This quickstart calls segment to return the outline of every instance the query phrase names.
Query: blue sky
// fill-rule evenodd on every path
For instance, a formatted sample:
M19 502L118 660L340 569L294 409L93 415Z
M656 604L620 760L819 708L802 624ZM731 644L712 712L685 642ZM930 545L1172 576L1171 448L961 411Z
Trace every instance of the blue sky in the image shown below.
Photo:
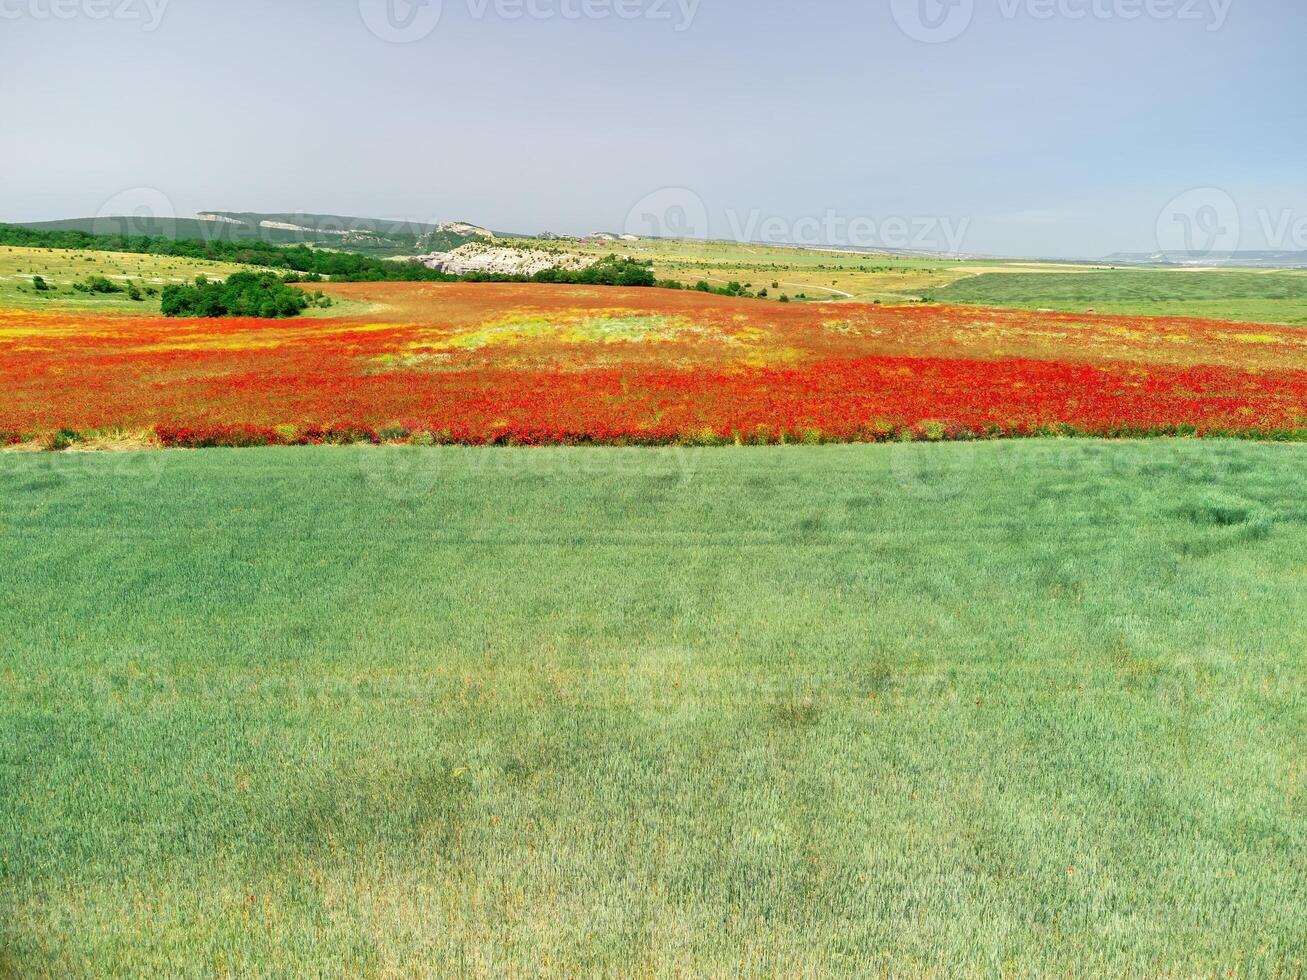
M791 232L882 237L901 228L958 230L962 250L975 253L1092 257L1120 250L1153 251L1174 200L1216 195L1224 226L1236 221L1238 248L1293 247L1295 223L1307 218L1306 6L1298 0L442 0L411 8L405 0L0 0L0 219L31 220L90 214L141 193L186 215L200 209L330 212L422 220L461 218L516 232L622 230L649 195L702 208L702 232L723 238L766 225L777 238Z

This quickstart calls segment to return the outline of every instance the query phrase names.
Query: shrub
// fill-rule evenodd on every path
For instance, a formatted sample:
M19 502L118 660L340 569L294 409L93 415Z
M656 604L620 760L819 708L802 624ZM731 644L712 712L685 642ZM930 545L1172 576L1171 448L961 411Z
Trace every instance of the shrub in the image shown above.
M123 292L123 287L102 276L91 276L82 282L75 283L73 288L77 291L101 294L109 294Z
M173 285L164 288L161 306L163 315L173 317L239 317L283 318L297 316L310 305L310 298L303 292L288 285L274 273L242 273L234 273L223 282L212 282L202 275L196 278L194 285Z
M543 270L532 277L537 282L595 285L609 285L639 287L651 287L657 284L650 262L610 255L592 265L576 271L553 268Z
M64 451L82 440L76 431L68 429L61 429L47 436L45 440L45 449L52 451Z

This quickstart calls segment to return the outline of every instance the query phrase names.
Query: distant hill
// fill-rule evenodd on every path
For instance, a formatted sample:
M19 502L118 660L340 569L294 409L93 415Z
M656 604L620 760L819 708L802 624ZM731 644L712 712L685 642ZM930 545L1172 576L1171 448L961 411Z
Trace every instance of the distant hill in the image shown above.
M49 231L79 231L89 234L142 236L184 239L239 241L259 238L279 244L290 244L302 241L304 237L289 233L279 233L267 228L262 236L258 227L241 223L221 224L193 219L128 216L92 217L40 222L23 223L23 227Z
M1297 251L1241 251L1227 257L1220 255L1206 257L1183 251L1160 251L1151 253L1122 252L1107 256L1100 261L1108 264L1127 265L1256 268L1307 268L1307 252Z
M304 213L270 213L215 211L199 211L194 218L162 218L127 216L93 217L31 223L23 226L41 230L80 231L92 234L163 237L176 240L227 241L259 240L275 244L302 244L322 248L380 256L414 255L439 251L449 251L471 242L488 241L496 236L487 229L464 221L435 224L350 216Z

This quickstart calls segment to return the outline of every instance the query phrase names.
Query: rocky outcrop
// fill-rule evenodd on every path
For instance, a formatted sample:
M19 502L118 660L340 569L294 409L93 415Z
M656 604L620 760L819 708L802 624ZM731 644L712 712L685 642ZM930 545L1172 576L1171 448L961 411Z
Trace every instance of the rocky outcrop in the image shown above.
M342 229L320 228L312 228L302 225L286 222L271 220L260 220L259 227L268 229L297 232L314 235L323 234L342 236L348 235L350 233Z
M244 226L248 223L222 214L201 212L196 214L195 219L199 221L227 224L240 226Z
M437 232L445 232L466 237L479 237L492 240L496 237L494 233L482 227L467 222L457 221L440 223L437 227Z
M449 252L439 252L417 257L417 261L429 268L455 275L465 275L469 273L482 273L517 276L531 276L546 269L555 268L569 270L583 269L595 263L598 258L562 251L519 248L470 243Z

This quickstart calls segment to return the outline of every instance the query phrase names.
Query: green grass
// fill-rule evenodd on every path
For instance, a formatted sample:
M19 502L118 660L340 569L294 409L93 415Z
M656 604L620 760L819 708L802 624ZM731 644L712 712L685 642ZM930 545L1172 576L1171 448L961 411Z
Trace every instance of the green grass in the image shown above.
M192 281L201 274L220 279L250 267L232 264L203 261L180 257L6 246L0 246L0 309L19 309L97 313L114 312L144 316L159 315L160 297L145 297L140 301L133 301L124 293L87 293L74 290L72 285L93 276L103 276L123 285L130 280L142 287L149 285L161 291L165 285ZM40 293L33 287L33 275L41 275L51 289Z
M804 295L809 301L902 304L929 298L941 303L1111 313L1131 315L1179 315L1262 323L1307 324L1307 271L1104 269L1033 262L967 261L833 252L732 243L649 240L603 244L575 249L592 255L625 254L653 261L656 275L692 285L702 279L718 287L734 280L768 292L769 300ZM157 314L158 297L134 303L124 294L95 294L74 292L72 284L93 275L158 287L175 282L189 282L202 273L216 279L250 267L164 256L0 246L0 308ZM310 310L306 315L335 317L367 314L366 305L345 303L326 310ZM32 275L42 275L53 288L45 293L34 290ZM551 245L563 251L574 249L571 242ZM367 251L370 246L360 245L350 250Z
M1236 442L1068 442L707 450L524 450L320 448L109 455L0 454L0 976L269 976L925 975L1303 977L1307 934L1307 723L1303 623L1307 621L1307 459L1302 448Z
M600 257L615 252L653 261L656 277L692 285L702 280L719 287L733 281L751 284L754 292L766 288L769 300L776 301L782 294L796 299L801 294L813 301L833 302L850 301L901 304L913 301L911 293L929 292L962 276L1003 266L992 262L979 265L941 258L819 250L733 242L657 239L643 239L637 242L604 242L581 247L572 242L556 243L560 248Z
M933 291L932 298L943 303L959 303L1032 309L1047 308L1078 312L1091 308L1103 313L1189 316L1240 321L1307 325L1307 271L1165 270L1114 269L1072 273L991 272L958 281Z
M1075 311L1094 309L1101 313L1190 316L1260 323L1307 324L1307 270L1222 270L1107 268L1065 263L990 259L963 261L929 257L829 251L728 242L645 239L635 243L603 243L579 249L594 255L616 250L653 260L656 275L690 284L704 278L715 286L737 281L768 290L768 299L804 294L809 301L902 304L929 298L942 303Z
M160 296L147 297L135 302L125 293L96 293L75 291L73 284L94 276L102 276L123 285L130 281L142 288L148 285L161 292L165 285L192 283L201 273L212 279L224 279L235 272L264 271L252 266L199 260L182 257L142 254L0 246L0 308L51 312L116 313L145 317L160 315ZM306 309L301 316L318 318L364 315L371 309L370 304L338 299L331 307ZM36 291L33 282L33 275L41 275L50 288L46 291ZM305 285L311 291L316 287Z

